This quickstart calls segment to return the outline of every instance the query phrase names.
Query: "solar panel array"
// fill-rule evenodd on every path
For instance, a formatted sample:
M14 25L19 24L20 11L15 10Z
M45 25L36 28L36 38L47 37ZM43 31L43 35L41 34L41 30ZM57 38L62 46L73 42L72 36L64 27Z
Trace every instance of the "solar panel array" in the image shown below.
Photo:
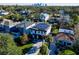
M49 25L45 23L37 23L39 24L35 24L37 25L32 28L34 28L42 30L44 30L48 29Z

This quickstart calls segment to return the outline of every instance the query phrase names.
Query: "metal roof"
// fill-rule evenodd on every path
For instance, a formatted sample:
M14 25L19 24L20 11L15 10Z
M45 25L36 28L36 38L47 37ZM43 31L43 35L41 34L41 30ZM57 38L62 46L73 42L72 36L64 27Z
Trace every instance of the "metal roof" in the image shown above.
M74 35L74 31L69 29L59 29L59 32L64 32L65 33Z

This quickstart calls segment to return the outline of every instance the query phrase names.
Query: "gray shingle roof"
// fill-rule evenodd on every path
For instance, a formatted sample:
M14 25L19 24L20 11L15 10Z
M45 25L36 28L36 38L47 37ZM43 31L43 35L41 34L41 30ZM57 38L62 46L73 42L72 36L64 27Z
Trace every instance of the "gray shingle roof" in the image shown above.
M33 22L23 21L22 23L15 25L18 27L25 27L25 28L35 23Z

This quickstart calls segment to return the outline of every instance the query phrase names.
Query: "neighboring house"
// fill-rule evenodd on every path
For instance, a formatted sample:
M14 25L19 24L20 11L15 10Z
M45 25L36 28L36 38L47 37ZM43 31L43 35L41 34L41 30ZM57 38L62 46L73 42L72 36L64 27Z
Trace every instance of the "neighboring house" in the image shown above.
M61 33L65 33L69 34L74 35L74 31L71 29L60 28L59 31L59 33L63 32Z
M8 15L10 13L4 10L0 10L0 16L4 15Z
M49 23L53 25L58 25L59 23L60 22L56 19L52 18L49 20L48 21Z
M66 23L70 22L71 19L69 14L64 14L60 16L61 22L64 21L62 22Z
M10 29L11 32L13 32L11 33L15 35L15 38L19 37L21 35L25 33L25 34L29 34L29 28L33 27L35 24L36 23L24 21L20 23ZM16 36L17 36L18 37L16 37Z
M62 10L59 10L59 12L60 13L56 14L53 15L53 19L57 19L55 20L59 21L60 25L62 22L67 23L71 20L70 15L64 12L66 11Z
M44 37L49 35L51 31L51 25L47 24L48 23L38 22L40 23L36 23L36 25L29 29L30 33L30 38L36 40L40 40L44 39Z
M40 21L45 21L49 20L50 16L48 13L41 13L40 16Z
M74 32L73 30L63 29L59 29L59 34L56 35L55 38L54 38L56 43L59 42L62 44L60 45L67 46L71 46L74 42L75 41Z
M20 13L22 15L28 15L28 11L24 10L21 10Z
M69 22L71 19L70 20L70 15L68 14L64 14L64 18L65 22Z
M58 23L56 24L60 23L61 25L62 21L64 23L68 23L72 20L71 19L69 14L62 14L64 15L61 14L59 15L55 15L49 20L47 20L51 23Z
M62 21L68 23L71 19L70 20L70 15L66 13L65 12L64 10L60 10L59 13L61 16L59 17L65 21Z
M26 16L30 14L32 12L29 10L22 10L18 12L21 13L19 14Z
M59 14L62 14L62 16L65 12L62 8L60 11L59 9Z
M19 22L14 22L10 20L4 19L0 22L0 31L9 32L10 32L10 29L15 26L17 26L15 25L21 23Z

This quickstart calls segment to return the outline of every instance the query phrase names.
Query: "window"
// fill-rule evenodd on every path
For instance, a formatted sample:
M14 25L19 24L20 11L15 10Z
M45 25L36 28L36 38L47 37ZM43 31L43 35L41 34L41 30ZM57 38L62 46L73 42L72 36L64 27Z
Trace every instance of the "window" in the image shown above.
M36 33L38 34L42 34L41 31L37 31Z
M33 35L35 32L33 29L32 31Z
M38 34L41 34L41 31L38 31Z
M42 34L44 35L45 33L43 30Z
M39 31L36 31L36 34L39 34Z
M71 45L71 43L67 43L67 45Z
M32 35L33 38L36 36Z
M37 40L39 37L40 36L37 36Z
M62 42L64 43L64 46L66 46L66 42Z

